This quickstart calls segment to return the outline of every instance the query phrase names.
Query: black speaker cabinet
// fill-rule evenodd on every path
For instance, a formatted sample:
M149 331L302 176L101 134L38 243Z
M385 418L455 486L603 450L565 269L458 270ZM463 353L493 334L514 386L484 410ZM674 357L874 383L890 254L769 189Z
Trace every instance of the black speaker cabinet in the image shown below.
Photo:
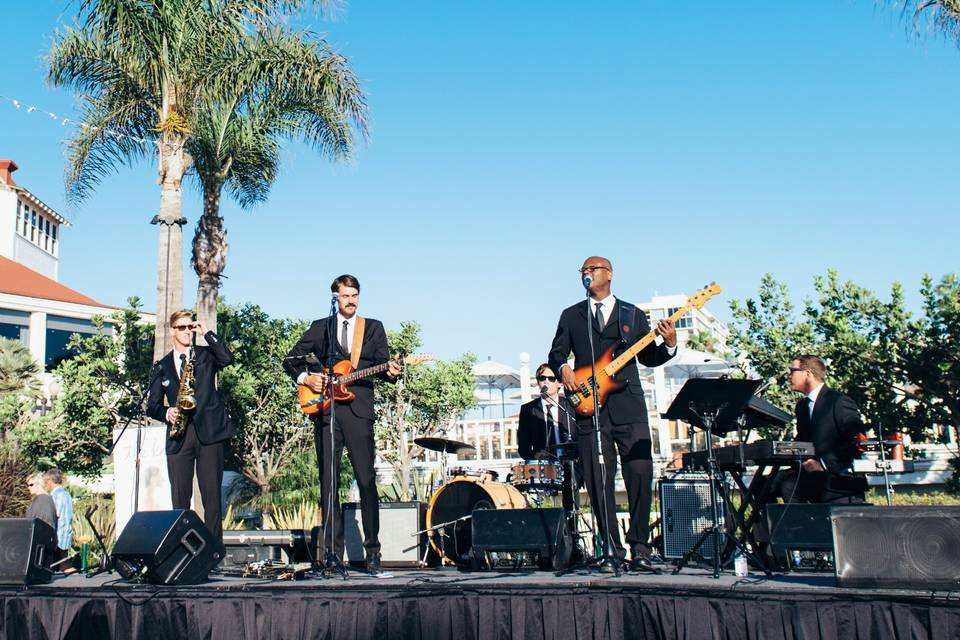
M0 584L9 585L25 585L51 582L53 571L50 566L53 561L53 556L57 549L56 531L42 520L31 518L9 518L0 520Z
M168 511L141 511L133 515L120 535L114 547L111 557L119 573L125 578L145 579L148 583L169 585L186 584L196 584L206 580L210 571L223 559L225 551L221 540L216 540L193 510L172 510Z
M841 508L826 504L810 504L798 503L788 504L773 503L765 505L770 545L793 550L829 551L833 549L833 542L831 522L831 513L834 508Z
M663 479L660 483L660 507L662 527L662 554L665 559L678 559L683 557L694 545L704 530L712 525L710 484L706 474L685 474L677 477ZM699 555L705 559L712 559L714 547L712 537L699 547ZM718 526L724 527L724 515L723 504L718 494ZM718 547L723 548L725 542L723 534L719 533Z
M837 585L844 587L874 588L878 587L929 590L957 590L960 585L960 507L931 506L901 507L845 507L833 509L831 516Z
M541 509L477 509L472 512L472 548L474 557L478 558L489 552L538 552L541 569L564 569L569 563L573 545L563 509L555 508Z
M426 534L412 535L425 528L426 514L426 503L411 501L409 502L381 502L379 506L381 555L382 564L386 567L416 567L423 557L427 542ZM363 566L365 559L361 511L358 503L345 503L342 507L342 513L346 561L355 566Z

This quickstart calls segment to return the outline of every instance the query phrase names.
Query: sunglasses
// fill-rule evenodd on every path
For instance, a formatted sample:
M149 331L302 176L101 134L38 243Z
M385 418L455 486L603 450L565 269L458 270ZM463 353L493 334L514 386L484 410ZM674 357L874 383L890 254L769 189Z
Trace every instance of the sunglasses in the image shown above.
M183 330L187 330L191 329L195 325L191 324L188 324L184 325L177 325L172 327L172 329L180 331Z
M541 375L536 378L538 382L548 381L551 382L556 382L558 377L554 376L549 376Z

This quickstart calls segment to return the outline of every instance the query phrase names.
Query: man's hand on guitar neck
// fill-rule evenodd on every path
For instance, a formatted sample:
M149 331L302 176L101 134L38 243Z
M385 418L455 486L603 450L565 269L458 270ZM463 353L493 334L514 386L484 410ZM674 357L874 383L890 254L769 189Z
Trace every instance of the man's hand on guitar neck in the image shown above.
M306 386L316 393L321 394L326 392L328 377L324 374L309 374L303 379L302 384Z
M401 364L402 360L400 359L396 359L394 360L390 360L387 364L387 375L392 379L396 379L400 374L402 370Z
M655 329L656 333L662 337L665 345L669 348L676 346L677 342L677 336L675 327L673 322L668 318L659 321Z

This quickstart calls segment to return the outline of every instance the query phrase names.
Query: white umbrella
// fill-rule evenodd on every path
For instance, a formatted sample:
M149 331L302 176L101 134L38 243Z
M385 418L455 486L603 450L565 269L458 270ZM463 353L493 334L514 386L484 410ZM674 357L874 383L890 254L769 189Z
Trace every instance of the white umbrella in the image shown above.
M687 379L703 377L707 377L728 372L732 369L732 365L716 355L683 347L678 352L676 356L665 364L665 377L676 379Z
M474 366L471 373L475 378L478 385L485 385L490 393L495 389L501 392L501 417L505 417L505 397L504 393L506 389L520 388L520 374L518 370L501 363L493 361L488 357L487 361L480 362Z

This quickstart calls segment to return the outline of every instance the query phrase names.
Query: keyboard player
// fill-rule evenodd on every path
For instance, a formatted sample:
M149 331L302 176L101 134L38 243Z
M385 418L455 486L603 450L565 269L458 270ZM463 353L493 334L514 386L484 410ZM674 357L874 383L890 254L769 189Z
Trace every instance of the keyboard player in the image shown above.
M857 406L851 398L825 385L826 366L822 359L814 355L802 355L790 362L789 379L791 389L804 395L797 403L795 410L796 426L796 440L814 443L815 456L802 462L798 468L781 471L775 481L772 491L786 502L842 503L863 504L867 484L866 479L851 472L852 461L859 456L857 437L864 429Z

